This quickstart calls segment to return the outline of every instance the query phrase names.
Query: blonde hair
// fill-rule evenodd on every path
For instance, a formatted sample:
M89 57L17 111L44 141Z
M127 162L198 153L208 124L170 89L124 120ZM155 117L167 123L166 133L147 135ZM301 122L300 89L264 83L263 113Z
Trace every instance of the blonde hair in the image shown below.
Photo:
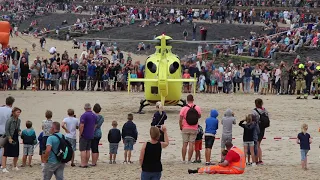
M301 132L304 134L306 134L308 127L308 125L304 123L305 124L302 124L301 128Z
M160 136L160 131L158 127L152 126L150 129L150 135L151 139L155 140L159 140Z
M156 104L156 108L160 111L162 111L163 107L160 101L159 100Z
M246 116L246 120L245 118L247 124L253 123L251 122L253 121L252 114L250 114Z

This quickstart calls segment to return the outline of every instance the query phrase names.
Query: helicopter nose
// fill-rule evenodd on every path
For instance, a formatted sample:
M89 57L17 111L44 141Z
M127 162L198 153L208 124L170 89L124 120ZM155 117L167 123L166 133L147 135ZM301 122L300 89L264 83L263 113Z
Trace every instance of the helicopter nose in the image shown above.
M172 63L169 68L169 72L172 74L176 72L179 68L179 63L175 61L175 62Z
M154 62L149 61L147 64L147 68L148 68L150 72L155 73L156 73L157 68L156 64L152 63Z

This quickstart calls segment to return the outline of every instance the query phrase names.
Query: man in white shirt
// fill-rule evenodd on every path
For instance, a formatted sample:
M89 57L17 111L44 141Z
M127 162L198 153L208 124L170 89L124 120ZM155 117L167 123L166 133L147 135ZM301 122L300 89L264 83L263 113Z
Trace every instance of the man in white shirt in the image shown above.
M6 123L9 119L12 113L12 106L15 100L12 96L10 96L6 98L6 105L1 107L0 108L0 135L1 137L4 133L5 135L5 127ZM2 154L3 156L2 149L2 148L0 148L0 165L2 161Z
M76 132L79 127L79 122L77 118L76 118L74 114L74 110L72 109L68 109L67 114L68 112L68 117L64 119L61 125L62 127L65 131L66 132L65 137L67 141L69 141L75 153L76 149ZM73 152L73 156L71 162L71 166L73 167L75 166L74 161L74 154Z
M100 49L101 44L100 40L96 40L95 48L98 49Z
M196 65L199 71L201 72L202 69L200 68L205 67L206 67L206 63L201 59L198 59L200 60L196 62Z
M56 47L51 47L49 51L50 54L55 54L56 52Z

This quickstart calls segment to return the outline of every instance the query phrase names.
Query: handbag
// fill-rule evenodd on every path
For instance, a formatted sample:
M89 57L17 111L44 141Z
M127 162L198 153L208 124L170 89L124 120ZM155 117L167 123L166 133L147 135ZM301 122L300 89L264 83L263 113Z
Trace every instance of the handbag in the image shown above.
M3 148L5 146L8 141L8 137L7 137L4 135L0 137L0 148Z

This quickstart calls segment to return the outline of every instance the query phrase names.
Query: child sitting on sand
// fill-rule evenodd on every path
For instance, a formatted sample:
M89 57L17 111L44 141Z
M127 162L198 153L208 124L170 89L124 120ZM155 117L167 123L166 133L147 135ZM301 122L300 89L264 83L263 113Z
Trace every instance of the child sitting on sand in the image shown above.
M132 121L133 121L133 114L128 114L128 121L123 125L122 132L122 137L124 145L124 149L125 153L124 154L125 158L124 163L128 163L132 164L133 163L131 160L131 151L133 150L133 146L136 142L138 136L138 132L136 126Z
M21 134L21 138L23 141L23 153L22 166L20 167L24 167L26 166L27 156L28 158L28 166L32 167L31 163L33 154L34 154L34 146L37 142L36 139L36 135L34 130L32 127L32 123L31 121L27 121L26 124L26 128L28 129L23 130Z
M297 144L300 144L301 162L302 169L307 170L307 156L308 152L310 149L310 145L312 142L310 134L307 133L308 127L308 125L307 124L303 124L301 127L301 132L298 134L297 139Z
M108 140L110 144L109 145L109 150L110 160L109 164L116 164L116 157L119 144L119 143L121 140L121 133L119 129L117 129L117 125L118 125L117 121L113 121L112 124L112 126L113 128L109 130L108 136Z

